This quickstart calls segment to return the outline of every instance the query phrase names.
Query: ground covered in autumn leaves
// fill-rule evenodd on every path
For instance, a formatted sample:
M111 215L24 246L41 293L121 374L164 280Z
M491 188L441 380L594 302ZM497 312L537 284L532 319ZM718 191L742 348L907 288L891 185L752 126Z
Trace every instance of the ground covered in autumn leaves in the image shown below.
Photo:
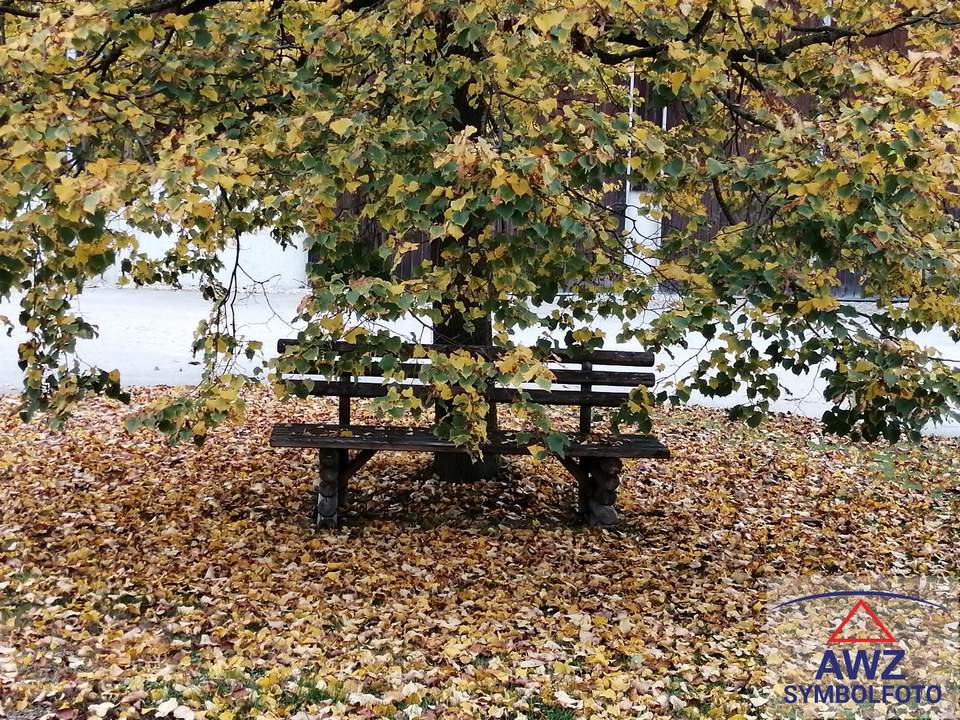
M928 438L921 446L851 444L823 435L815 422L792 417L773 418L756 431L727 423L718 411L687 409L662 414L656 427L676 456L669 462L628 461L621 493L623 524L617 531L588 530L574 525L574 483L557 463L512 459L501 479L471 485L443 486L430 476L427 455L381 454L352 481L353 499L344 530L318 533L307 524L308 495L315 473L315 453L268 448L268 430L275 421L332 419L336 409L329 400L281 407L265 395L251 396L244 424L215 431L204 447L168 447L152 433L126 434L121 420L131 409L104 402L87 402L63 434L18 422L13 398L0 401L0 710L23 719L56 710L60 720L93 717L244 718L248 717L541 718L763 718L763 662L758 653L766 582L807 573L957 573L960 444ZM136 392L135 402L147 402L162 390Z

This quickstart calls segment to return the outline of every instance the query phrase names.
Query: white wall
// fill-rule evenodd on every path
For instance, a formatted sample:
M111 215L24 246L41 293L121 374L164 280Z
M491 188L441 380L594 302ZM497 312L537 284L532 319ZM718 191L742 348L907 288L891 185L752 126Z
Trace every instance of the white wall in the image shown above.
M632 239L638 244L650 250L656 249L659 245L661 230L660 221L653 219L646 215L642 214L639 205L639 192L629 187L626 196L625 221L625 228L631 232ZM646 263L634 258L628 258L627 264L640 272L647 271L656 265L655 261L647 260Z
M299 290L306 286L305 266L307 257L301 242L283 250L270 236L268 230L244 235L240 239L240 266L243 271L239 273L241 287L250 288L263 281L267 290L278 292ZM630 190L626 212L626 228L632 228L635 241L652 248L659 238L660 222L639 214L637 204L639 193ZM154 258L160 258L173 245L173 239L134 231L139 244L139 250ZM88 285L95 287L116 287L120 276L120 268L118 263ZM227 282L234 262L235 246L232 241L221 255L226 270L221 273L220 281ZM182 279L183 288L196 288L199 282L196 277L187 276ZM644 265L633 261L638 270Z
M258 282L264 282L267 290L276 291L298 290L305 287L305 274L306 252L300 243L283 249L272 239L267 231L242 235L240 242L240 271L238 276L241 287L253 287ZM160 258L172 246L173 240L168 237L158 237L135 230L140 251L154 258ZM231 241L221 256L226 269L220 273L222 282L226 282L233 267L236 251L236 245ZM96 282L90 282L91 286L116 286L120 275L119 263L108 269ZM198 277L188 276L182 279L183 288L195 288L198 284Z

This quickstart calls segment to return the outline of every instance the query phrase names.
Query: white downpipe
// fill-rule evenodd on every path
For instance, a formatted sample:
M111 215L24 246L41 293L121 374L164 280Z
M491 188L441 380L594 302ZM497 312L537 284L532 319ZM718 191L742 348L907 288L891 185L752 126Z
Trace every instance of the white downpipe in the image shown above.
M635 66L631 64L629 72L628 118L628 128L632 130L633 125L634 105L635 77ZM631 190L630 176L631 172L630 160L632 159L632 143L628 143L628 152L627 177L625 183L625 202L629 205Z
M631 169L629 165L629 160L632 156L632 145L628 145L628 157L627 178L625 184L625 221L630 229L632 243L654 250L660 238L660 222L647 215L640 215L639 210L639 190L635 190L630 180ZM634 124L635 98L635 66L631 66L629 78L628 126L632 128ZM648 260L645 262L632 256L627 259L627 263L635 271L642 274L650 272L652 263ZM661 112L660 124L662 129L667 130L667 110L665 106Z

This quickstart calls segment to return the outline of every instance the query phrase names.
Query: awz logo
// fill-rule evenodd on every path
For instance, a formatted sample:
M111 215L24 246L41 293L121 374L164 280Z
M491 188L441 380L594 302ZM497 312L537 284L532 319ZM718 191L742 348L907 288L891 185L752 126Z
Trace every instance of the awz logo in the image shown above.
M906 672L906 651L899 646L895 636L864 598L876 597L910 601L940 609L944 606L919 597L879 591L864 590L825 593L797 598L781 603L778 607L802 603L829 597L849 596L857 601L829 636L811 683L785 685L782 700L789 704L809 703L842 704L906 704L910 703L935 705L942 700L943 692L939 684L911 683ZM859 646L864 644L875 645L870 650Z
M903 680L907 678L898 668L905 655L904 651L899 649L889 650L874 650L870 656L863 650L858 650L854 656L846 649L842 651L842 663L833 650L828 649L824 654L816 675L817 681L821 680L826 676L830 676L838 680L863 678L873 680L878 677L883 680Z

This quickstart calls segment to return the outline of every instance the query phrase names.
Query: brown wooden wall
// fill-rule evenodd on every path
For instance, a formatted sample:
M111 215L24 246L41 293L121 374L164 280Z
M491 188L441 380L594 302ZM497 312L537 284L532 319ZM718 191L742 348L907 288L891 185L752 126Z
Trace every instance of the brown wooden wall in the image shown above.
M659 125L663 120L663 107L653 96L647 83L639 80L634 89L634 108L637 116ZM714 192L709 189L703 197L710 221L697 231L697 237L706 241L727 224L726 219ZM424 237L416 249L407 253L401 258L396 270L397 277L408 280L415 275L420 264L432 254L433 250L429 241ZM907 34L905 29L869 40L867 45L905 53L907 45ZM625 187L622 182L618 189L604 195L604 203L618 214L622 229L626 202ZM854 273L843 271L837 293L845 297L863 296L862 287ZM370 244L370 249L375 250L378 245L384 242L384 234L374 220L363 220L361 226L361 234ZM681 104L675 103L666 107L666 128L674 127L687 121ZM663 233L683 227L685 220L681 214L674 213L662 221ZM356 212L360 201L355 195L346 194L337 208L341 212ZM799 111L810 110L813 104L814 98L798 98L796 104ZM512 233L511 225L498 223L497 232ZM613 111L626 110L607 103L598 103L602 108ZM569 93L561 93L560 101L571 99ZM736 148L734 152L744 152L743 148Z

